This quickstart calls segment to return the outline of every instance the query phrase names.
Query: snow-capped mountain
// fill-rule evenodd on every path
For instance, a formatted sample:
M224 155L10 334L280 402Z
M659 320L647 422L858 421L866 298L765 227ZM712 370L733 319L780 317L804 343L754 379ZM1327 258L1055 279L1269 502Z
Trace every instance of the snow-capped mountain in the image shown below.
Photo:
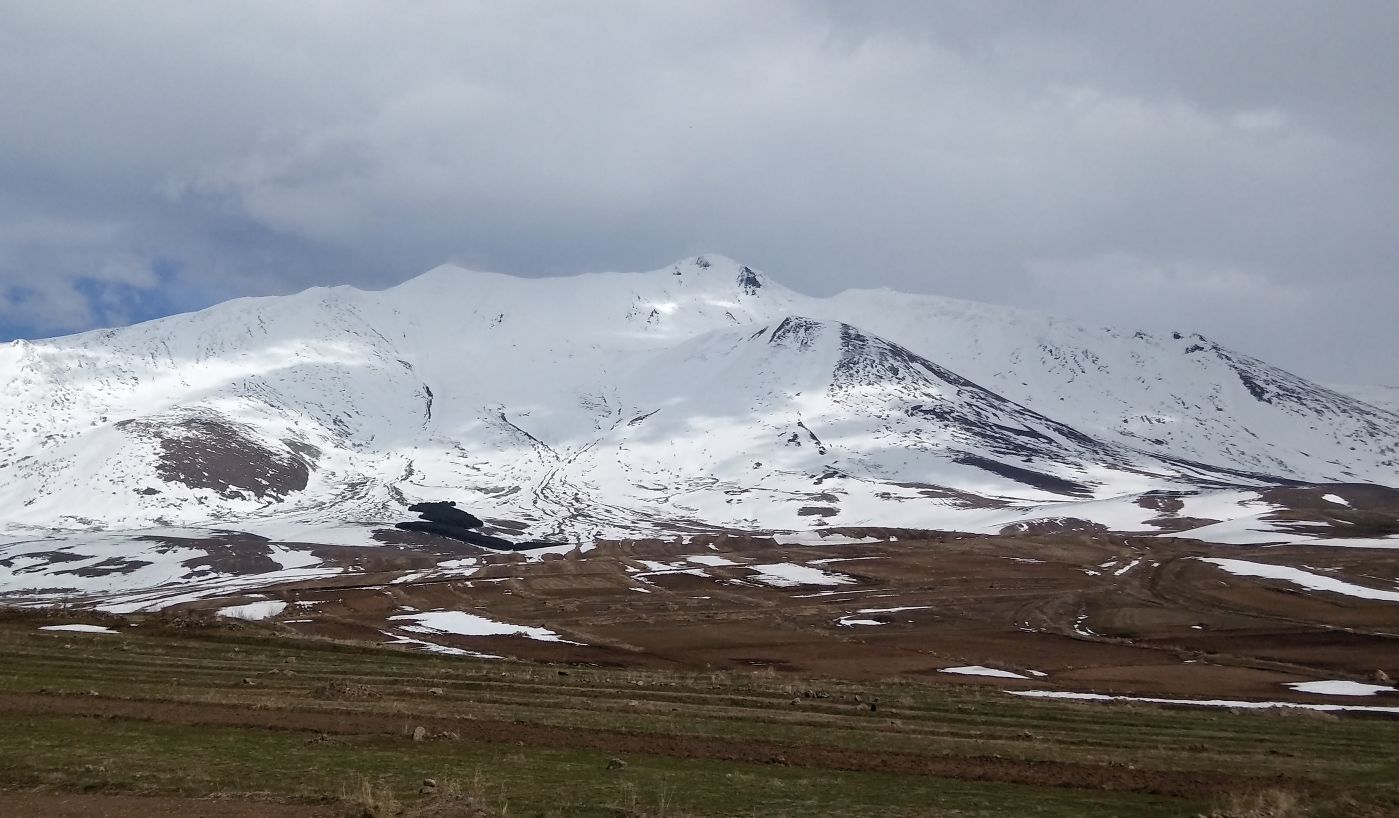
M15 536L58 530L128 530L176 526L236 528L283 540L333 542L339 525L393 523L414 501L451 499L481 516L493 531L556 539L713 528L804 530L818 524L980 529L1048 515L1053 508L1151 492L1267 486L1295 481L1393 484L1399 460L1399 413L1335 392L1194 335L1161 336L1090 328L1022 311L881 290L808 298L731 259L703 255L654 272L528 280L443 266L387 291L316 288L293 296L240 300L127 328L0 346L0 530Z

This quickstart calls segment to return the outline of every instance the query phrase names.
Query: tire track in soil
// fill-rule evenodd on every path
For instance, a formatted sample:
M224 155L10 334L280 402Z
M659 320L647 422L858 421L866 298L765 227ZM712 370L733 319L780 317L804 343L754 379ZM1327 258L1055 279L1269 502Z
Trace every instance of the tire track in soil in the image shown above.
M244 705L232 705L0 692L0 712L130 720L185 726L209 726L309 732L345 736L402 736L405 722L423 726L431 735L454 731L466 741L519 744L560 749L580 749L612 754L650 755L727 762L769 764L853 772L927 776L953 779L1197 798L1228 792L1253 791L1284 783L1284 777L1248 777L1217 773L1160 771L1056 761L1029 760L989 756L957 756L869 750L687 735L670 735L559 727L521 722L492 720L419 718L409 715L309 709L251 709ZM1292 788L1309 783L1286 779Z

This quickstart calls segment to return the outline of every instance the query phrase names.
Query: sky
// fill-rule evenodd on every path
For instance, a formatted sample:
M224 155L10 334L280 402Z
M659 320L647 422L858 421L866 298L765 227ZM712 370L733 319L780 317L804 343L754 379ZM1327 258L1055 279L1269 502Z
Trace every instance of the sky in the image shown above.
M880 286L1032 308L1107 326L1197 332L1321 382L1399 384L1399 48L1399 4L1382 1L1182 0L1152 3L883 0L588 2L133 0L0 3L0 339L41 337L140 321L241 296L285 294L320 284L386 288L444 262L526 276L656 268L705 251L734 257L809 295Z

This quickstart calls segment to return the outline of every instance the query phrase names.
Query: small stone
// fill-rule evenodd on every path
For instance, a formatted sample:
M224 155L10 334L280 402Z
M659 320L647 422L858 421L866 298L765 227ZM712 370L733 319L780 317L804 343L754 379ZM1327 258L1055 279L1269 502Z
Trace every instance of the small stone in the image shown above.
M628 764L623 760L615 757L608 760L607 767L608 770L618 770L626 768Z
M1376 669L1371 676L1372 680L1376 683L1383 684L1388 684L1392 682L1392 678L1383 669Z
M421 725L414 728L412 735L412 740L415 742L423 742L427 737L427 729Z
M435 788L439 785L436 780L431 778L425 778L422 783L422 786L426 788Z
M438 687L428 688L428 694L435 696L441 696L445 695L445 689Z
M243 686L257 686L257 681L249 677L245 677L242 681Z

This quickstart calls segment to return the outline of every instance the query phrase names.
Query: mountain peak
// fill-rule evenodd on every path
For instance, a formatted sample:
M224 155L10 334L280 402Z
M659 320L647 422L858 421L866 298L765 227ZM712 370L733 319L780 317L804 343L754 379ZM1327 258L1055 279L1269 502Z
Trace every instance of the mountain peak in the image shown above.
M766 274L726 256L710 253L687 258L676 262L670 269L675 277L690 274L702 275L707 279L713 281L731 280L742 295L756 295L765 287L773 283Z
M528 276L476 270L449 263L438 265L389 289L413 292L424 288L435 289L460 286L469 281L475 286L489 283L493 286L532 286L540 282L561 279L571 279L582 282L595 283L602 279L639 277L662 281L676 279L703 283L705 289L734 291L741 296L758 295L763 289L778 286L766 273L721 254L706 253L681 259L665 267L642 272L598 272L564 276Z

